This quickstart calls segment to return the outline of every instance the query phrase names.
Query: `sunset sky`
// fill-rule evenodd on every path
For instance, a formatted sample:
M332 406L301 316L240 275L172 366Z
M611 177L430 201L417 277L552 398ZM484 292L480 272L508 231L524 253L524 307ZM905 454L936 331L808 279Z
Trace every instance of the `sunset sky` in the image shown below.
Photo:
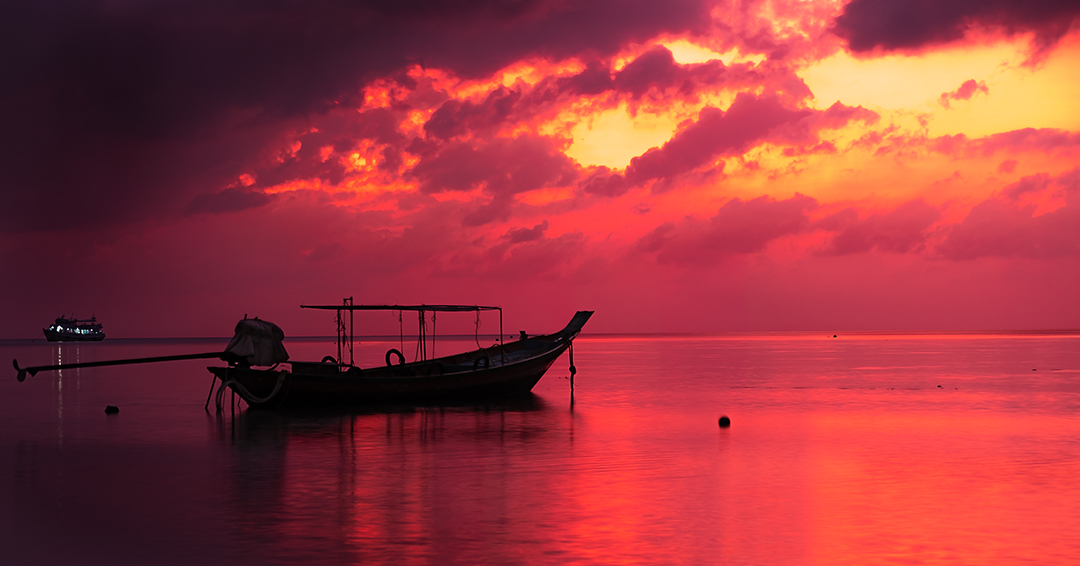
M643 1L576 0L311 2L131 1L44 2L20 0L0 6L0 132L0 338L34 338L58 314L97 315L110 337L226 336L245 314L273 320L289 335L332 334L332 314L299 310L300 303L453 303L502 305L509 331L553 332L577 310L596 310L587 332L701 332L787 330L972 330L1080 328L1080 3L1065 0ZM384 330L391 316L367 315L367 329Z

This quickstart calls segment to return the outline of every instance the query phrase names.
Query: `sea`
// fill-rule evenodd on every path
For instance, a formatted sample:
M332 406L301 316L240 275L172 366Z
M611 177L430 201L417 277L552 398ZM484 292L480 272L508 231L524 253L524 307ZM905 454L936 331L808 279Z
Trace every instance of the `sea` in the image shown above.
M350 407L311 412L252 411L227 393L216 408L206 360L42 372L19 383L12 367L0 382L0 564L743 564L747 565L996 564L1080 564L1080 332L929 333L787 332L703 335L582 335L575 341L573 390L565 354L527 396L443 405ZM128 340L111 338L101 343L0 342L0 356L26 366L221 351L228 339ZM338 355L332 338L289 338L284 342L294 360ZM382 365L386 350L400 347L397 339L362 339L354 354L361 365ZM439 341L439 354L476 348L471 337Z

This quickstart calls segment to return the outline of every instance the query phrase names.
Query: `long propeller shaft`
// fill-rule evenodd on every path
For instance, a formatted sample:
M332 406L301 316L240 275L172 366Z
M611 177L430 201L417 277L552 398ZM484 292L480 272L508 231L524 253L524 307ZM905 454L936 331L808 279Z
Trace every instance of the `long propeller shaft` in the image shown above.
M17 359L13 359L13 365L17 372L17 379L21 382L25 380L27 374L34 377L38 372L63 369L73 369L104 366L162 362L194 359L217 358L221 359L225 354L224 352L208 352L206 353L177 355L115 360L69 364L63 364L47 366L37 366L20 368Z

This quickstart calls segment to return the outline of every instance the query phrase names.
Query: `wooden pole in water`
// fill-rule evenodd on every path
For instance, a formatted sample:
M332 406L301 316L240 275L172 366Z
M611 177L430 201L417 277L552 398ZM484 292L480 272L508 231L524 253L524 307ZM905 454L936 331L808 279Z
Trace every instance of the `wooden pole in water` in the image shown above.
M571 339L569 346L569 357L570 365L569 369L570 373L570 383L571 401L573 401L574 391L574 378L576 374L576 368L574 364L573 357L573 344Z

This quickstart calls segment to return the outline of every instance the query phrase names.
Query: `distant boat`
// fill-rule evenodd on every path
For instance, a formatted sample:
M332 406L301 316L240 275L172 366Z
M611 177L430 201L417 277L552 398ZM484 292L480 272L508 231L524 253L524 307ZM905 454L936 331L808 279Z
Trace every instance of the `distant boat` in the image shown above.
M104 340L105 334L102 329L102 324L96 321L96 316L83 320L62 316L55 319L54 324L47 328L42 329L48 341L52 342L75 341L99 341Z
M239 323L233 341L226 350L235 356L246 356L246 360L223 367L208 368L222 383L219 393L226 387L232 389L252 407L315 406L395 401L437 401L529 392L563 352L571 348L570 371L574 373L571 344L593 313L579 310L564 329L552 334L529 336L522 332L519 340L503 344L501 328L499 343L491 347L439 358L426 358L428 336L422 323L417 350L419 360L407 363L396 347L386 352L386 366L364 368L327 356L320 362L291 361L288 371L277 368L278 363L289 359L280 344L284 336L279 328L265 321L244 320ZM354 310L416 311L423 322L425 312L460 312L497 310L501 308L460 305L352 305L349 300L345 305L305 307L338 310L338 357L350 353L352 341L351 315ZM251 365L271 366L266 369L255 369ZM346 334L346 319L350 324Z

